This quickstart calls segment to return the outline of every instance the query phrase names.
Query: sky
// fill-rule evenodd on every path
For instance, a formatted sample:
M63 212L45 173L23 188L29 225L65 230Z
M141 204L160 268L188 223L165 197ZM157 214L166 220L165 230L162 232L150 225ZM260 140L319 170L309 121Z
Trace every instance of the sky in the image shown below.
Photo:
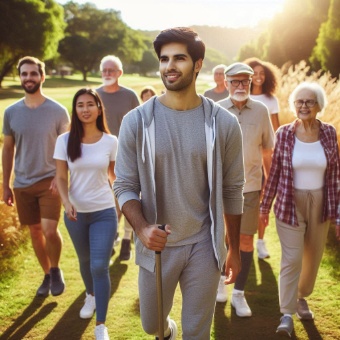
M180 26L203 26L201 25L230 27L234 28L241 27L253 27L262 20L271 19L273 15L281 11L285 0L91 0L72 0L75 2L81 4L88 2L95 4L100 9L104 9L111 8L117 11L120 11L123 22L133 29L148 30L160 30L171 27ZM64 4L69 0L57 0L57 3Z

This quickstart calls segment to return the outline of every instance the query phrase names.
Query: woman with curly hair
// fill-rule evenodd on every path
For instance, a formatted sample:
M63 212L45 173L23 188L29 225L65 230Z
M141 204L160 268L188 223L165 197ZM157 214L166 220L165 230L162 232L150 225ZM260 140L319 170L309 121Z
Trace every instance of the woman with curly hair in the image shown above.
M277 97L275 95L278 85L279 75L279 71L276 66L269 62L263 61L257 58L248 58L243 62L251 67L254 71L251 84L251 92L250 96L252 99L260 101L266 105L268 109L274 131L278 129L280 125L278 116L279 110L279 105ZM261 260L270 257L264 240L265 228L259 222L257 246L258 256Z
M276 131L280 125L278 116L279 112L279 105L277 97L275 95L278 85L279 75L279 71L277 67L273 64L269 62L263 61L257 58L250 58L243 61L247 64L254 70L254 74L252 78L251 89L251 98L263 102L267 106L269 111L274 131Z

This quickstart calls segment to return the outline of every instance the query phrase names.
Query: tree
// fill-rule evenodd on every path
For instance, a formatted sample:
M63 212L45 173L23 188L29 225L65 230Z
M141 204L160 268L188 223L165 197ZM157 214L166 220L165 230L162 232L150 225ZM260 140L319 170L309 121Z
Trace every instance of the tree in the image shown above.
M149 50L144 51L143 56L141 61L136 64L136 71L142 75L146 76L149 73L153 72L157 72L159 67L159 63L158 59L154 50L150 48Z
M317 43L313 51L310 61L314 64L318 62L323 70L325 71L329 70L333 76L339 77L340 71L340 65L338 59L340 52L340 20L339 15L340 5L339 1L331 0L331 3L328 14L328 20L322 24L317 41Z
M211 72L212 68L219 64L224 64L228 65L229 61L224 54L212 48L206 48L204 61L203 64L202 71L204 72L206 71Z
M66 37L60 42L58 50L62 58L71 64L73 68L81 72L85 81L87 77L87 73L98 68L100 61L105 55L114 54L121 58L124 63L138 61L142 58L143 52L146 48L143 36L125 25L120 18L120 13L114 10L99 10L94 4L88 3L81 5L71 2L64 5L65 13L65 19L68 24L66 31Z
M313 50L320 26L326 19L330 0L325 0L321 1L317 0L286 0L284 10L280 13L276 14L269 24L266 30L254 41L243 46L239 53L238 59L241 60L252 55L261 59L267 60L280 67L286 64L296 64L303 60L308 60Z
M44 60L51 58L56 54L59 40L63 37L63 32L65 25L63 19L63 8L53 0L1 0L0 7L0 87L5 76L13 69L19 58L28 55L34 56Z

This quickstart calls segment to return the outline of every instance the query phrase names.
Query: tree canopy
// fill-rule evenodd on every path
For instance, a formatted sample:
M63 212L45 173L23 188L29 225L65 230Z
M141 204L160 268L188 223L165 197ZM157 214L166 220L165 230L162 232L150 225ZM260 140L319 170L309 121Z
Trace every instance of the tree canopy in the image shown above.
M19 58L27 55L31 55L43 59L48 59L53 57L57 52L59 40L64 37L64 32L65 24L63 19L64 15L63 8L53 0L1 0L0 7L0 88L4 77L11 71L16 64Z
M120 17L120 13L114 10L98 10L94 4L88 3L81 5L70 2L64 5L65 15L65 19L67 23L67 27L65 31L65 38L61 40L58 51L63 59L83 74L83 79L86 80L87 72L98 69L100 61L105 55L112 54L116 55L121 58L123 62L133 62L141 60L146 47L143 36L139 33L134 31L124 24Z
M340 54L340 19L339 17L340 5L339 1L331 0L331 4L328 13L328 17L327 21L322 24L317 40L317 43L314 49L310 61L314 63L320 64L322 69L325 71L329 71L334 76L339 77L340 71L340 64L337 58Z

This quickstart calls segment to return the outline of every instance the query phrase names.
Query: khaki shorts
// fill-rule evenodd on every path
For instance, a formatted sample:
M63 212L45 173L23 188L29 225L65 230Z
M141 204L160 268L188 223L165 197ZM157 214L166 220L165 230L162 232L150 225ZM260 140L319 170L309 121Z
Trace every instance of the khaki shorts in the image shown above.
M15 202L20 222L23 225L32 225L41 223L41 218L58 221L60 217L61 201L59 195L53 195L49 189L53 176L42 180L28 187L22 188L14 188Z
M253 235L257 233L258 225L259 212L260 200L260 195L261 191L253 191L255 192L244 193L244 207L242 216L241 221L241 234L249 235Z

